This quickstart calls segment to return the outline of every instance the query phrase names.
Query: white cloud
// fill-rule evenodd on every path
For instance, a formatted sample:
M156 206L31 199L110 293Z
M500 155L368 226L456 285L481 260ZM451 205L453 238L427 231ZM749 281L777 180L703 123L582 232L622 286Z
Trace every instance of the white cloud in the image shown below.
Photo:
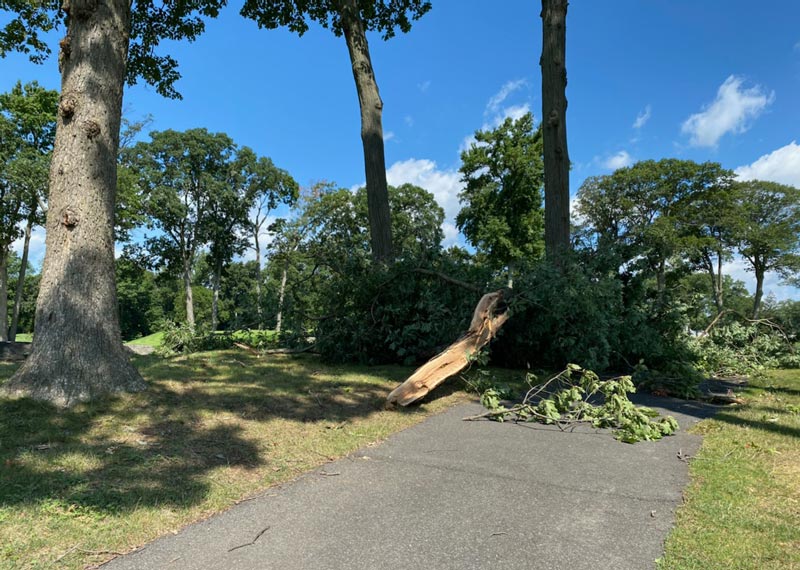
M526 103L519 105L515 105L504 108L502 112L499 116L500 120L498 122L496 118L496 126L502 123L506 118L510 118L516 121L523 117L526 114L530 112L530 105Z
M433 194L437 202L445 211L446 220L452 221L460 208L458 200L458 195L463 188L460 175L456 170L439 170L435 161L424 159L412 159L395 162L387 171L387 183L393 186L397 186L406 183L414 184L427 190Z
M734 171L741 179L748 180L756 179L776 182L800 188L800 147L795 140L791 143L759 158L751 164L738 167Z
M643 111L638 114L632 126L635 129L640 129L647 123L651 116L651 105L648 104Z
M633 157L626 151L622 150L606 159L602 163L603 167L610 170L615 170L632 165L634 161Z
M798 53L800 53L800 41L798 41L798 42L794 44L794 51Z
M395 139L396 135L393 131L384 131L383 134L383 138L384 142L387 142L393 139Z
M718 89L717 98L700 112L692 115L682 124L682 133L690 135L690 143L694 146L715 147L722 136L728 133L740 134L748 129L751 121L758 117L775 98L774 91L767 94L759 84L749 88L743 88L743 78L730 75Z
M486 115L498 113L504 101L514 92L527 85L527 81L524 79L519 79L506 82L496 94L492 96L487 104L485 112Z
M430 87L432 83L431 80L427 80L422 82L417 85L418 89L423 93L427 92Z
M404 123L409 127L413 127L414 125L414 120L412 116L408 115L407 114L404 118Z

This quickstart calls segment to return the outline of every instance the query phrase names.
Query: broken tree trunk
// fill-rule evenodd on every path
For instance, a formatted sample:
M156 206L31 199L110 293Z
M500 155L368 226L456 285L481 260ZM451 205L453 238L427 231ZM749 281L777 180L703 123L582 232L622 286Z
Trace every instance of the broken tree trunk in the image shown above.
M469 366L472 356L491 341L510 316L507 311L494 314L504 296L503 289L483 296L475 309L470 327L466 333L446 349L419 368L402 384L390 393L387 399L388 403L405 406L422 398L447 379Z

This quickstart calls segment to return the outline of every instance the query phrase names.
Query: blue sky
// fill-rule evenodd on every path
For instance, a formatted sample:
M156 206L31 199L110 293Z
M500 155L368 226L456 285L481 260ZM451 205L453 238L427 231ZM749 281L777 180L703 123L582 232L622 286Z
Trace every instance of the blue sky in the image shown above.
M584 179L642 159L671 157L716 161L747 176L800 185L800 3L790 0L765 0L756 4L739 0L583 0L570 3L567 32L568 128L573 193ZM228 133L239 144L249 146L291 172L302 186L325 179L349 188L364 181L358 105L344 40L317 26L300 38L286 31L259 30L254 23L241 18L235 1L195 44L164 43L162 50L178 59L183 77L177 86L183 101L165 100L144 84L126 90L125 111L133 120L152 113L156 130L201 127ZM539 58L541 46L540 3L533 0L434 0L432 9L409 32L384 43L377 35L369 37L373 61L383 101L389 183L414 182L432 191L451 218L457 210L459 153L476 129L497 124L503 117L531 110L538 119L541 113ZM0 91L8 91L18 78L59 88L55 57L38 67L15 55L0 61ZM800 298L798 290L779 286L774 275L766 287L780 297ZM727 268L752 288L752 279L735 260ZM451 219L444 228L449 241L458 239Z

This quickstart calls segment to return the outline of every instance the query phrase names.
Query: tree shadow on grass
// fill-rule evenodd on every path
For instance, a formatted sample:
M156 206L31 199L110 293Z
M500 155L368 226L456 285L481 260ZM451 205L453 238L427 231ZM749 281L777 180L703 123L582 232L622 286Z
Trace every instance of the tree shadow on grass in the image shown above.
M216 357L195 356L165 359L153 355L134 359L149 383L149 390L62 409L28 399L0 399L0 507L52 503L58 508L79 508L107 514L132 510L142 506L170 506L184 508L201 503L210 493L209 471L226 465L253 472L270 463L268 444L263 436L248 434L244 426L276 419L305 423L329 422L338 423L368 416L382 409L388 390L387 385L353 372L353 367L324 367L315 360L263 359L232 353L215 353ZM408 371L398 367L383 367L364 371L367 375L401 379ZM455 391L455 384L438 395Z
M765 431L785 436L800 438L800 429L782 424L779 422L772 422L746 419L739 416L724 412L716 415L715 419L722 422L741 427L747 427Z

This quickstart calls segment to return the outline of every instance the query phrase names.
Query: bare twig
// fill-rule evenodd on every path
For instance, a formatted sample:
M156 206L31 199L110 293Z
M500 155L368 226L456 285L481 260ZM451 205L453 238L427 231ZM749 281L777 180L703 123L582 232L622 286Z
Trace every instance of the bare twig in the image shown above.
M75 545L70 548L65 552L56 558L53 563L55 564L58 563L64 558L71 553L75 551L79 548L80 544L81 543L76 543Z
M228 553L238 549L253 545L265 532L272 527L268 526L263 529L256 535L252 541L228 549Z
M418 273L435 276L442 280L474 292L483 293L483 288L477 286L452 277L440 272L423 268L416 268L412 271Z

